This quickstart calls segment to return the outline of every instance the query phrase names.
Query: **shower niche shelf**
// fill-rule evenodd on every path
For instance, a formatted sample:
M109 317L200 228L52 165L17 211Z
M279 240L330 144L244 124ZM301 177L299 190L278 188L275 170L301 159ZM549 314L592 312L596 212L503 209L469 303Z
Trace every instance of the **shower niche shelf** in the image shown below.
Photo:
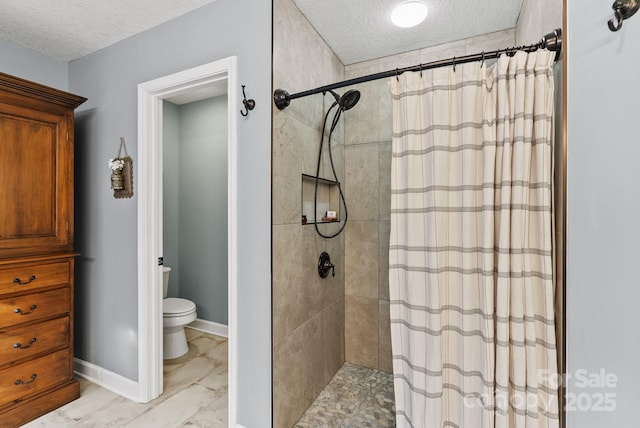
M317 221L314 223L314 196L316 177L310 175L302 174L302 205L301 209L302 215L302 224L314 224L336 223L340 221L340 209L339 182L317 177L318 183L316 214ZM332 219L325 217L326 211L332 211L336 213L336 217Z

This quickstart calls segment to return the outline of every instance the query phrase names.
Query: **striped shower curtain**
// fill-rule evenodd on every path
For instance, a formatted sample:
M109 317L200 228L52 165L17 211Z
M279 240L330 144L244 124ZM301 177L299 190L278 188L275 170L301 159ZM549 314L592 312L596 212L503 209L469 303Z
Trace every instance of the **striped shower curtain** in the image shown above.
M545 50L532 53L518 52L512 57L504 55L491 66L475 63L406 74L390 79L393 102L393 135L390 267L391 328L397 427L524 428L557 427L559 423L554 315L553 248L552 211L553 54Z

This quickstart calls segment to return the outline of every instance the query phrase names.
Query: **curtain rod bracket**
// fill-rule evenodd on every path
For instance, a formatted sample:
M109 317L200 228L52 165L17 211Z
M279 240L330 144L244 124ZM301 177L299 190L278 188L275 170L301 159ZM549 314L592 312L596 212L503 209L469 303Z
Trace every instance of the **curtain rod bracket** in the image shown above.
M290 101L291 102L289 93L285 90L281 89L276 89L274 92L274 102L276 106L279 110L283 110L290 105Z
M540 40L539 44L539 48L543 49L547 49L551 51L556 52L555 60L557 61L560 59L562 42L562 30L558 28L552 32L547 34Z

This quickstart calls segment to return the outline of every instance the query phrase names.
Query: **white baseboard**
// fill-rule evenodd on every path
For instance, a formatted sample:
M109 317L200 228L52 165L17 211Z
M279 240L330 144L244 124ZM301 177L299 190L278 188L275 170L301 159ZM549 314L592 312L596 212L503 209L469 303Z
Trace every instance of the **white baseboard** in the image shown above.
M186 326L187 327L196 330L222 337L228 338L228 326L226 325L200 319L196 319L196 320Z
M105 369L96 365L74 357L74 373L100 386L135 402L141 402L138 398L139 390L139 386L138 382L133 381L123 376Z

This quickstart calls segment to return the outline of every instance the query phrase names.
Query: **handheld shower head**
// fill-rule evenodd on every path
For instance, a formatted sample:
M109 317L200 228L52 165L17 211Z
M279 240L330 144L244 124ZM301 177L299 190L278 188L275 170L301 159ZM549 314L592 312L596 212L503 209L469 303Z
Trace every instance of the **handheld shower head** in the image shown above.
M339 122L342 112L353 108L358 102L360 98L360 92L357 90L348 90L341 97L330 88L322 93L325 95L327 91L333 95L335 101L325 114L321 134L316 173L314 196L314 213L317 213L318 189L318 178L320 175L320 168L322 163L323 145L325 137L325 130L327 125L327 121L332 110L337 106L329 129L328 138L328 151L331 168L338 188L339 194L344 210L344 219L340 227L335 233L329 234L325 234L319 229L317 221L314 214L314 223L317 234L327 239L336 237L344 231L348 218L348 213L347 206L342 189L340 185L334 164L331 147L332 135Z
M354 107L358 102L360 98L360 92L357 90L349 90L343 94L339 102L340 108L344 111L348 110Z
M328 90L334 97L338 105L342 111L348 110L354 107L358 102L360 98L360 92L357 90L349 90L344 93L341 98L336 92L332 90Z

